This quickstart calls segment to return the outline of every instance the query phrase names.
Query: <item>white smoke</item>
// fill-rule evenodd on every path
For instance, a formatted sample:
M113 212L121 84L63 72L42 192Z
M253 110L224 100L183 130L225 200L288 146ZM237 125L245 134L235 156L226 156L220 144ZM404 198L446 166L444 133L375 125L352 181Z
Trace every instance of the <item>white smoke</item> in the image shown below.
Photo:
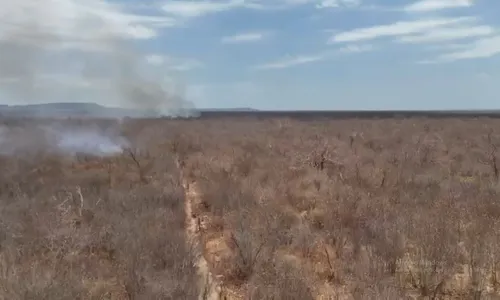
M142 110L156 115L183 114L194 109L193 105L185 99L183 95L165 89L164 82L165 74L155 74L144 61L143 56L136 51L137 41L155 38L161 28L173 25L173 20L166 17L140 15L124 11L124 7L102 0L0 0L0 93L7 94L11 101L19 104L37 102L67 102L67 98L87 102L95 102Z
M79 153L83 154L99 156L110 156L122 153L125 148L129 147L129 142L124 138L120 136L110 136L97 131L87 130L81 128L74 130L66 130L61 132L57 132L57 149L67 154L75 155Z
M0 151L1 149L1 148L5 141L6 135L7 131L8 132L6 128L2 126L0 126Z
M64 126L56 123L49 125L45 125L17 127L0 126L0 155L6 155L10 156L17 155L30 155L40 153L50 153L71 156L82 154L102 157L116 155L122 153L125 149L130 147L129 141L123 136L115 132L98 128L94 126Z

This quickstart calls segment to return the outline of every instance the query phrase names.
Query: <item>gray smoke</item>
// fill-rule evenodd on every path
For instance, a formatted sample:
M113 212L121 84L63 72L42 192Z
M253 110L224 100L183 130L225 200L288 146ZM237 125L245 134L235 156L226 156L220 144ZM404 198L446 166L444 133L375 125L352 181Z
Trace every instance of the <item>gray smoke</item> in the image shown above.
M119 154L126 148L130 147L129 141L120 135L112 134L89 128L78 127L78 128L58 130L52 131L53 137L56 141L57 150L66 154L75 155L79 153L83 154L99 156L109 156Z
M102 157L116 155L122 153L125 149L130 147L129 141L117 132L110 130L105 130L91 125L79 126L70 126L53 123L48 125L43 125L15 127L0 126L0 155L5 155L10 156L14 155L21 156L43 153L61 154L71 156L82 154Z
M154 38L160 28L171 25L171 20L164 17L139 15L124 12L122 8L103 0L0 0L0 96L18 104L37 102L94 102L136 109L155 115L189 114L195 108L183 95L165 88L165 74L157 74L144 62L143 55L136 50L137 41Z

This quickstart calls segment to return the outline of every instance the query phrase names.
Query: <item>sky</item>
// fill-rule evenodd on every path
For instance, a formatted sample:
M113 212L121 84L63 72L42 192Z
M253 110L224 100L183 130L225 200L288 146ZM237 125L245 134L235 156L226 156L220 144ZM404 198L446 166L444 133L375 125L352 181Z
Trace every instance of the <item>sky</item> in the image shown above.
M24 51L21 59L16 49L16 57L5 55L6 47L0 47L0 94L5 103L19 102L18 97L5 96L14 83L36 77L35 84L51 88L59 93L45 93L43 98L36 92L23 94L23 102L53 101L85 101L108 105L119 105L119 101L103 92L112 80L102 75L104 67L93 58L91 68L81 66L91 55L112 50L113 56L126 47L133 54L134 70L147 73L169 90L200 108L217 108L248 107L267 110L357 110L380 109L396 110L471 109L500 109L500 0L176 0L44 0L42 7L37 0L0 0L0 40L12 42L14 36L18 39L18 31L7 32L10 27L23 28L23 41L43 46L43 64L38 51L35 60L32 51ZM43 40L35 32L44 32ZM108 76L120 76L118 71ZM24 85L15 92L27 89Z

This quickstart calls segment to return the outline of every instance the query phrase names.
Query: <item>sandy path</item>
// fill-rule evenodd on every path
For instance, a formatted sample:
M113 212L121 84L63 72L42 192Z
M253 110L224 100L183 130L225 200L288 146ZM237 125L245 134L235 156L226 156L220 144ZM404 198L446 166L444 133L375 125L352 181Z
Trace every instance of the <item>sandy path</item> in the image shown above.
M195 182L190 182L184 174L182 169L179 165L179 169L181 173L182 183L185 192L185 196L186 232L187 239L195 257L195 263L198 275L198 288L200 292L198 300L220 300L243 299L239 293L235 291L229 290L223 284L210 270L209 264L205 256L200 229L200 216L196 215L193 210L196 204L201 202L201 194ZM310 286L317 296L316 299L321 300L328 299L332 299L332 287L326 284L322 284L319 286L314 285ZM303 265L303 272L312 278L315 277L311 266L306 267Z
M195 183L191 183L184 174L181 164L177 160L177 166L179 170L181 178L181 183L185 193L185 225L187 241L188 245L192 251L194 258L198 276L198 289L199 291L198 300L217 300L228 299L222 295L221 284L210 271L208 263L204 256L199 227L200 221L199 217L193 212L194 205L200 201L200 193L199 193Z
M195 258L195 264L198 275L198 285L199 293L198 300L216 300L223 299L221 296L221 292L220 283L218 283L212 273L210 272L207 261L203 255L203 248L200 242L201 238L199 233L198 226L199 222L197 217L193 213L193 204L199 196L199 195L193 185L191 184L183 177L182 182L185 192L185 203L186 225L186 232L187 240Z

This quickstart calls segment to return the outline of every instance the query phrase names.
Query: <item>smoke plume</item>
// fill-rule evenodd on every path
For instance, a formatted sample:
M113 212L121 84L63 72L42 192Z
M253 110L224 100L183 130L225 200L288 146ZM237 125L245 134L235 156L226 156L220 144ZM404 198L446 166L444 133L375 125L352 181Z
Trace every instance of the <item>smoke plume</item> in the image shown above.
M161 28L171 26L173 21L163 16L148 16L128 13L121 7L104 0L0 0L0 97L19 104L47 102L93 102L113 105L141 110L149 114L161 115L184 114L193 111L193 105L182 96L164 87L165 75L158 75L150 69L137 49L137 42L155 38Z
M82 154L102 157L116 155L122 153L126 148L131 147L129 141L117 132L113 130L105 130L91 124L74 126L54 123L45 125L25 125L20 127L6 126L0 126L0 155L9 156L24 156L42 153L63 154L61 155L71 156Z
M108 133L94 129L78 127L78 128L58 130L54 130L53 132L56 142L57 150L67 154L74 155L79 153L84 154L98 156L109 156L118 154L130 146L128 140L119 135Z

